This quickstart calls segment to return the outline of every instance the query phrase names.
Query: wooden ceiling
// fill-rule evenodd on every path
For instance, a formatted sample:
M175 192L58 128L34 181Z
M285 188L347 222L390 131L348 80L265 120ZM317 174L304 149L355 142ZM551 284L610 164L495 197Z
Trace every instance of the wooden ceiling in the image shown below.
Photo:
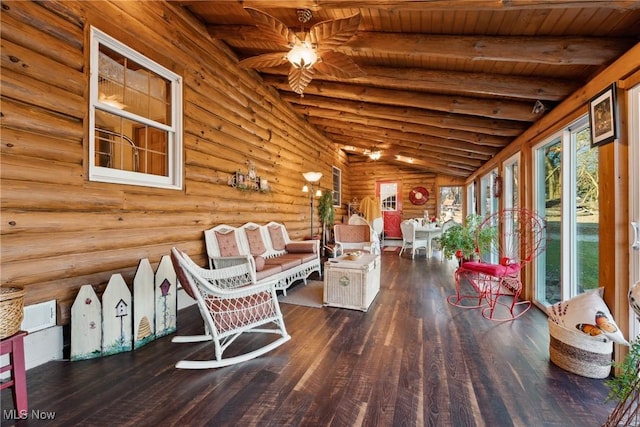
M640 0L583 0L440 0L418 1L383 0L361 1L317 0L229 0L193 1L175 0L176 4L186 8L206 25L211 37L225 42L240 60L283 49L270 41L243 7L256 8L274 17L297 32L303 29L297 17L297 9L310 9L313 16L303 27L307 30L315 23L361 14L362 18L355 36L335 50L351 57L365 73L364 77L342 79L316 73L301 97L290 89L287 77L290 66L256 69L265 83L277 89L284 100L343 149L363 161L374 161L363 155L368 150L380 150L384 161L403 163L397 156L412 160L411 166L424 171L464 178L468 176L540 118L640 40ZM537 102L543 105L543 111L533 111Z

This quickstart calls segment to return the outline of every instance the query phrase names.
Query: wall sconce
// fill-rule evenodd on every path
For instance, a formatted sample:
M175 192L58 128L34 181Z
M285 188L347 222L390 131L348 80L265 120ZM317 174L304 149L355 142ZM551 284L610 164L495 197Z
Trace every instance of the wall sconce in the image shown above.
M314 198L317 197L321 197L322 193L320 189L316 189L314 197L314 185L318 183L322 176L322 172L307 172L302 174L309 185L305 184L301 190L305 193L309 193L310 199L310 214L311 232L310 237L313 238L313 224L314 202Z

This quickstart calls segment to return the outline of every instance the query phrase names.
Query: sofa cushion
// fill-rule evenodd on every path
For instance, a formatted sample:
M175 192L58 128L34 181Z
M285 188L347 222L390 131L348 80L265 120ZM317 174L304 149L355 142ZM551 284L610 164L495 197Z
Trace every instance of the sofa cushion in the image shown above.
M250 253L255 256L264 254L266 250L262 236L260 228L251 229L247 228L243 228L245 233L249 244Z
M281 226L275 225L269 225L268 229L273 249L279 251L285 250L286 244L283 232Z
M368 225L350 224L338 224L335 226L335 230L338 236L336 236L336 240L342 243L351 243L370 242L371 238L370 228Z
M314 241L308 241L304 242L291 242L286 244L285 248L288 253L315 253L317 245Z
M265 266L265 260L263 257L259 256L255 256L254 259L255 266L256 268L256 272L259 272L263 270Z
M263 269L260 271L256 272L256 280L261 280L267 277L280 273L282 269L280 265L265 265Z
M220 252L220 256L224 257L231 256L236 256L241 255L238 248L235 234L235 230L230 230L226 232L215 231L216 239L217 240Z
M245 326L250 323L273 315L273 304L271 303L272 297L271 293L267 291L263 291L254 295L233 299L233 310L229 309L228 301L211 295L205 296L204 300L216 327L220 333L239 328Z
M301 264L301 258L295 254L286 254L279 256L275 257L266 259L264 263L268 266L273 265L279 265L283 271L293 268Z
M302 263L310 262L317 259L319 257L314 253L294 253L289 255L295 255L301 262Z

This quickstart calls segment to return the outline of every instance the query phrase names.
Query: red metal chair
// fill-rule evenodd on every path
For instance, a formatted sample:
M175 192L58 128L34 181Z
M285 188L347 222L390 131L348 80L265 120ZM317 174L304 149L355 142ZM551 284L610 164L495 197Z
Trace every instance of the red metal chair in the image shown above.
M498 211L486 218L479 227L476 234L476 246L481 260L463 262L455 272L456 294L448 297L447 301L452 305L465 308L481 308L483 317L491 320L502 321L513 320L523 315L531 306L531 301L519 301L523 286L520 275L524 266L532 261L546 249L545 229L547 224L539 215L526 209L515 208ZM474 291L470 294L463 294L462 287L468 283Z

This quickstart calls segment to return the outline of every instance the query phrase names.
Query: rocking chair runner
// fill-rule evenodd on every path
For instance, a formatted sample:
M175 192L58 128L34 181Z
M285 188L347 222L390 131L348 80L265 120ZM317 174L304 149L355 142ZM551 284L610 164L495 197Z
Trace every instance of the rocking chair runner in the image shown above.
M173 247L171 257L177 276L188 295L195 299L205 324L205 334L196 336L178 336L173 338L172 342L192 342L213 341L215 348L215 360L191 361L184 360L177 363L175 368L202 369L223 367L252 359L276 348L290 339L286 330L276 295L275 282L256 285L250 265L246 263L240 265L212 270L204 269L195 264L185 253ZM244 332L269 333L281 335L278 339L250 352L231 357L222 357L229 345ZM264 328L271 323L273 328Z
M481 308L483 317L492 320L500 321L513 320L523 315L531 306L531 301L519 301L523 286L520 276L522 268L545 250L545 221L537 214L522 208L515 208L501 210L487 217L479 227L476 236L476 246L482 260L463 262L455 272L456 294L448 297L447 301L452 305L464 308ZM468 282L475 292L470 295L462 294L461 287L464 282ZM500 310L496 311L496 307L503 307L507 310ZM469 299L473 300L472 304L464 303ZM516 310L517 306L523 309Z

